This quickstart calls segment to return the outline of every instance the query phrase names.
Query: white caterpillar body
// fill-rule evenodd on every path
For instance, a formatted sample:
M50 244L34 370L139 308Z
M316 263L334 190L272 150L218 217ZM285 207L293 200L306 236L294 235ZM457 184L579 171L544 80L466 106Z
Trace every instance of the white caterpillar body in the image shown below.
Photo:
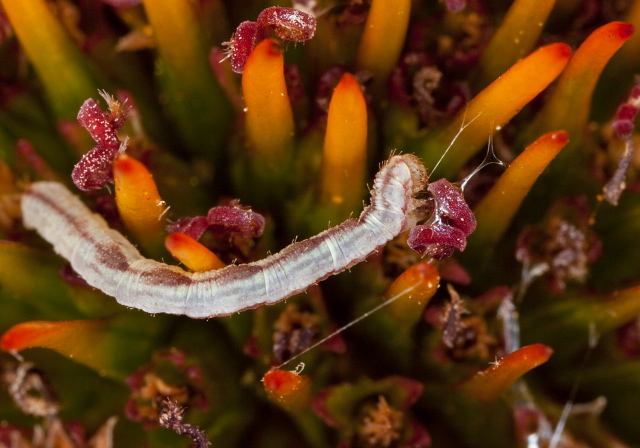
M203 318L227 315L247 309L280 301L306 289L311 285L333 274L338 273L363 260L401 232L416 224L419 202L413 196L427 184L427 176L424 167L414 155L392 156L376 175L370 204L357 219L350 219L339 225L306 240L292 244L278 253L256 262L242 265L232 265L219 270L194 273L144 257L123 235L109 227L102 217L92 212L62 184L54 182L35 182L23 194L22 205L23 220L26 227L35 229L43 238L52 244L56 252L68 260L75 271L92 286L115 298L120 304L153 313L166 313L184 315L194 318Z

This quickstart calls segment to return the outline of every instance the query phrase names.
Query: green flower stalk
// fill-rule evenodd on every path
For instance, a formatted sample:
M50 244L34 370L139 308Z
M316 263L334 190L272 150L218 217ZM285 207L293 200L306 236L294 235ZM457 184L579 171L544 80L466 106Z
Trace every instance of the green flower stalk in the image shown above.
M359 46L356 61L356 69L371 72L377 84L381 87L390 74L400 55L401 49L406 36L411 10L411 1L403 0L392 4L379 0L372 1Z
M90 63L83 56L64 27L55 16L45 1L36 1L29 5L16 1L6 1L2 5L16 34L20 37L22 47L32 61L46 89L50 105L57 119L73 120L77 113L78 103L83 101L94 93L96 88L105 88L104 81L99 80L90 67ZM37 28L33 25L38 23Z
M478 83L481 87L487 85L507 70L514 63L528 54L534 47L555 4L555 0L545 0L534 4L522 0L513 2L483 53L478 69Z
M640 442L635 407L640 398L640 254L640 194L635 128L640 92L636 78L640 0L618 3L579 0L491 2L481 1L293 1L294 5L222 0L1 0L0 19L0 430L0 447L330 447L357 448L530 446L632 447Z
M153 30L160 57L157 68L165 88L168 111L174 118L183 141L182 145L195 154L202 154L213 158L214 162L221 163L222 147L225 143L223 136L230 122L230 107L209 66L207 57L209 43L198 19L199 12L188 2L178 0L160 4L154 1L144 1L144 9Z

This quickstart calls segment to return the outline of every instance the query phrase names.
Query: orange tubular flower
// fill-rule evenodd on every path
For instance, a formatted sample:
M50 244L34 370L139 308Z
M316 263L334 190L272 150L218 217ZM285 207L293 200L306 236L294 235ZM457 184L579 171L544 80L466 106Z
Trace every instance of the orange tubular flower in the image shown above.
M300 375L295 372L280 370L270 370L265 375L262 380L266 392L270 400L276 403L286 410L294 413L298 413L308 407L311 397L311 380L309 376L305 375Z
M507 70L514 63L528 54L536 43L542 31L544 25L556 1L552 0L542 0L535 2L524 0L515 0L484 52L479 66L480 75L479 80L482 88L487 85Z
M51 349L99 371L109 370L108 375L113 376L119 376L106 364L110 364L112 350L107 348L110 328L107 320L97 319L93 320L45 321L34 321L22 323L12 327L3 334L0 340L0 350L12 352L17 352L34 347L42 347Z
M209 65L207 56L210 44L199 20L196 4L179 0L167 0L160 2L153 0L143 0L144 9L154 32L154 40L157 45L161 59L161 67L171 112L175 119L188 148L195 153L201 153L211 157L213 148L213 155L216 159L221 153L225 140L217 137L226 132L231 116L231 109ZM207 145L202 145L202 135L211 137L206 139Z
M164 221L162 219L163 213L166 207L159 194L153 177L146 167L140 162L128 156L124 155L115 160L113 167L116 201L120 216L125 225L143 244L153 243L162 234Z
M74 119L78 106L98 88L105 88L104 83L98 83L95 74L91 73L89 66L83 56L62 25L57 19L47 1L35 0L27 2L19 0L2 0L0 3L11 22L11 26L18 36L22 47L41 78L58 119Z
M366 104L358 82L351 74L346 73L336 87L330 102L322 163L321 188L321 199L323 203L336 206L347 213L351 213L361 205L361 200L366 163L367 125L367 113Z
M165 239L165 246L172 255L191 270L195 272L203 272L216 269L220 269L226 266L215 254L206 247L186 234L178 232L167 236Z
M41 347L54 350L63 355L87 366L104 375L113 379L122 380L143 360L148 358L155 334L162 323L158 320L140 320L140 315L120 316L109 318L53 321L31 321L18 324L8 329L0 339L0 350L11 352L19 352L28 348ZM121 348L127 346L127 351Z
M549 130L560 127L564 129L574 138L576 143L580 140L587 124L593 92L604 67L611 58L633 33L634 29L633 25L621 22L612 22L597 29L585 40L575 53L560 78L552 94L525 135L538 135ZM565 151L560 158L565 161L570 153Z
M73 355L85 351L89 351L89 346L95 346L95 338L100 332L104 322L98 320L52 321L35 321L23 323L15 326L2 335L0 342L0 350L18 352L27 348L36 347L49 347L61 352ZM73 337L72 334L84 334L82 338Z
M569 134L564 131L556 131L545 134L525 149L523 153L515 159L494 186L478 205L474 212L478 224L475 231L469 238L470 253L484 253L486 249L492 247L503 235L522 202L539 176L560 151L569 141Z
M386 307L387 312L397 321L404 326L410 327L421 319L422 313L428 302L436 292L439 286L440 277L437 269L434 265L428 262L421 262L409 268L397 278L394 281L388 288L383 295L386 301L398 297L397 299Z
M495 362L493 366L483 371L479 372L460 387L462 391L482 401L492 401L498 398L519 378L530 370L546 362L550 357L553 352L551 348L541 344L534 344L522 348Z
M373 0L358 51L356 65L359 70L366 70L372 72L378 85L383 85L397 61L403 46L408 25L411 7L411 0L403 0L392 2L384 0Z
M443 153L459 132L462 126L466 126L465 130L458 137L439 167L439 173L446 177L456 173L487 139L493 130L509 121L516 113L550 84L563 70L571 55L571 49L567 44L557 43L542 47L518 62L470 101L465 109L453 120L451 124L436 134L425 139L418 155L424 159L425 165L433 167Z
M279 172L290 159L294 132L293 116L284 76L284 59L279 46L274 39L266 39L256 46L247 60L242 77L242 87L245 103L246 132L252 160L269 171Z

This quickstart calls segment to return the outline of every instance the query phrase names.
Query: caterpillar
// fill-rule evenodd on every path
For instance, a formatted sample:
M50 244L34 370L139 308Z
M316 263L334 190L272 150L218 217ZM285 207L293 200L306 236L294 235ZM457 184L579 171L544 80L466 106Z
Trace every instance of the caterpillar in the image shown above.
M52 245L57 253L69 261L74 270L90 285L115 298L120 304L148 312L184 315L194 318L205 318L228 315L248 309L281 301L332 275L339 273L362 261L400 233L414 226L423 217L423 200L417 199L416 194L424 189L428 181L426 169L416 156L407 154L392 156L381 168L375 177L370 203L358 218L352 218L309 239L291 244L279 252L259 261L206 272L188 272L178 267L143 257L133 244L120 233L110 228L102 217L94 213L75 195L62 184L55 182L33 182L22 196L21 207L25 227L33 229Z

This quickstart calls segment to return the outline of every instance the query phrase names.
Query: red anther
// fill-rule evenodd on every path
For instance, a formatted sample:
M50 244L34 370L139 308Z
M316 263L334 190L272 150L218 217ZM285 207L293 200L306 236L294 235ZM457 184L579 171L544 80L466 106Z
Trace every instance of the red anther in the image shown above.
M273 6L262 11L258 17L257 22L260 27L264 27L268 26L272 28L277 37L281 39L296 42L302 42L311 39L314 35L317 24L316 19L311 15L293 8Z
M462 251L466 248L466 236L462 230L448 225L420 225L411 229L407 243L410 248L426 256L429 256L439 260L446 258L452 255L455 249Z
M109 182L113 182L113 177L112 168L115 156L117 155L117 149L106 147L99 144L86 154L82 158L74 167L72 173L72 179L75 185L82 190L87 191L104 187Z
M234 72L239 73L243 72L246 61L256 44L258 32L258 25L256 22L248 21L243 21L237 28L229 42L226 42L222 45L226 45L232 68Z
M253 238L260 236L264 230L265 221L263 217L257 213L237 207L229 206L218 206L210 209L207 215L207 220L211 231L218 233L228 233L237 234L244 237Z
M183 233L196 240L200 239L202 235L207 229L209 224L206 217L202 216L197 216L192 218L188 217L179 218L176 222L168 226L167 227L167 233Z
M461 192L457 189L447 180L444 178L430 184L427 189L432 194L436 201L436 214L444 223L454 226L463 232L465 236L469 235L476 229L476 221L473 213L467 204Z
M77 117L78 122L89 132L92 137L98 144L108 148L118 148L119 142L113 125L108 119L106 115L94 99L88 98L81 107Z

